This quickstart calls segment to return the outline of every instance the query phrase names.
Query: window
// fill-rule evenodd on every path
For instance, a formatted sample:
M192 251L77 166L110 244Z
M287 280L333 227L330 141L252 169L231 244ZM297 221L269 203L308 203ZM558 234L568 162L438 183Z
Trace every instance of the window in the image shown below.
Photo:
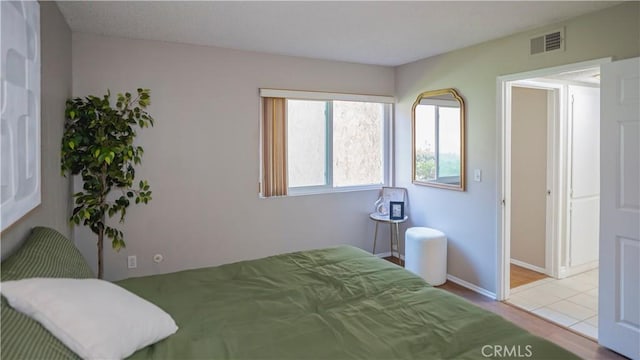
M287 112L287 144L288 184L289 188L296 187L321 186L326 185L327 173L327 144L329 136L327 129L329 121L327 115L329 108L327 101L286 100Z
M289 189L309 187L344 187L368 185L381 185L385 183L384 159L385 151L385 105L380 103L343 101L292 100L290 98L287 102L287 143L288 183Z
M263 98L276 97L284 98L286 132L282 140L285 144L286 164L286 194L301 194L360 189L385 185L388 179L389 131L392 98L387 97L318 93L296 92L262 89L261 94ZM264 159L264 154L269 152L263 145L263 171L268 172L264 164L272 159ZM263 120L263 137L265 133L264 128L267 124ZM270 140L263 139L263 143L274 142ZM276 195L286 195L281 192Z

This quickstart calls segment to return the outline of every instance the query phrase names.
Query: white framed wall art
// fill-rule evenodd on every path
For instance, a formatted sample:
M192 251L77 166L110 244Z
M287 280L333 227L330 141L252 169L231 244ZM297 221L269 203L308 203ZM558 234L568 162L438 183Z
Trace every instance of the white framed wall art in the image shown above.
M40 46L40 20L39 5L37 1L0 1L0 46L1 50L0 103L0 166L1 208L0 225L2 232L39 205L41 201L40 92L41 67Z

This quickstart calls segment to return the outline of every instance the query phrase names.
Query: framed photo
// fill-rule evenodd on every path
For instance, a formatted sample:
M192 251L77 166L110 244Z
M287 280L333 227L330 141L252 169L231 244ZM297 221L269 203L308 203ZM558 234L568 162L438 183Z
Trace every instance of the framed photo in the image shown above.
M390 213L390 202L394 201L395 202L404 202L406 199L407 190L405 188L391 187L382 187L381 196L380 198L382 211L377 209L378 213L385 216Z
M404 188L388 187L383 187L382 190L382 195L384 202L385 200L385 205L389 206L389 202L393 201L398 202L403 202L405 199L406 193L406 189Z
M390 202L390 206L389 219L392 220L400 220L404 219L404 202L392 201Z

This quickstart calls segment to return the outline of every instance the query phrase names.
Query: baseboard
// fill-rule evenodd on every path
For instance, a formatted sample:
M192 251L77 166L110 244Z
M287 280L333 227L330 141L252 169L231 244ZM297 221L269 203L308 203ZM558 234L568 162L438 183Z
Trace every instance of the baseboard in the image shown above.
M492 299L496 299L496 294L478 286L461 279L447 273L447 280L469 289L480 294L488 297ZM380 258L383 258L391 256L391 252L385 252L383 253L378 253L374 255ZM404 256L402 254L400 259L404 260Z
M510 263L524 268L547 275L548 275L547 270L544 268L529 264L512 258L511 260L510 258Z
M492 299L496 299L496 294L478 286L461 279L449 274L447 274L447 279L452 282L469 289L480 294L488 297Z

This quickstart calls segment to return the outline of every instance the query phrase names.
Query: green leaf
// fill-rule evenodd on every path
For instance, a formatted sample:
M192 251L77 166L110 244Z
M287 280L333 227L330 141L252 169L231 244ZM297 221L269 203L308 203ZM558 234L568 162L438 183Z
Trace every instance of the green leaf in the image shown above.
M115 251L118 252L123 248L121 241L114 239L112 242L112 246Z

